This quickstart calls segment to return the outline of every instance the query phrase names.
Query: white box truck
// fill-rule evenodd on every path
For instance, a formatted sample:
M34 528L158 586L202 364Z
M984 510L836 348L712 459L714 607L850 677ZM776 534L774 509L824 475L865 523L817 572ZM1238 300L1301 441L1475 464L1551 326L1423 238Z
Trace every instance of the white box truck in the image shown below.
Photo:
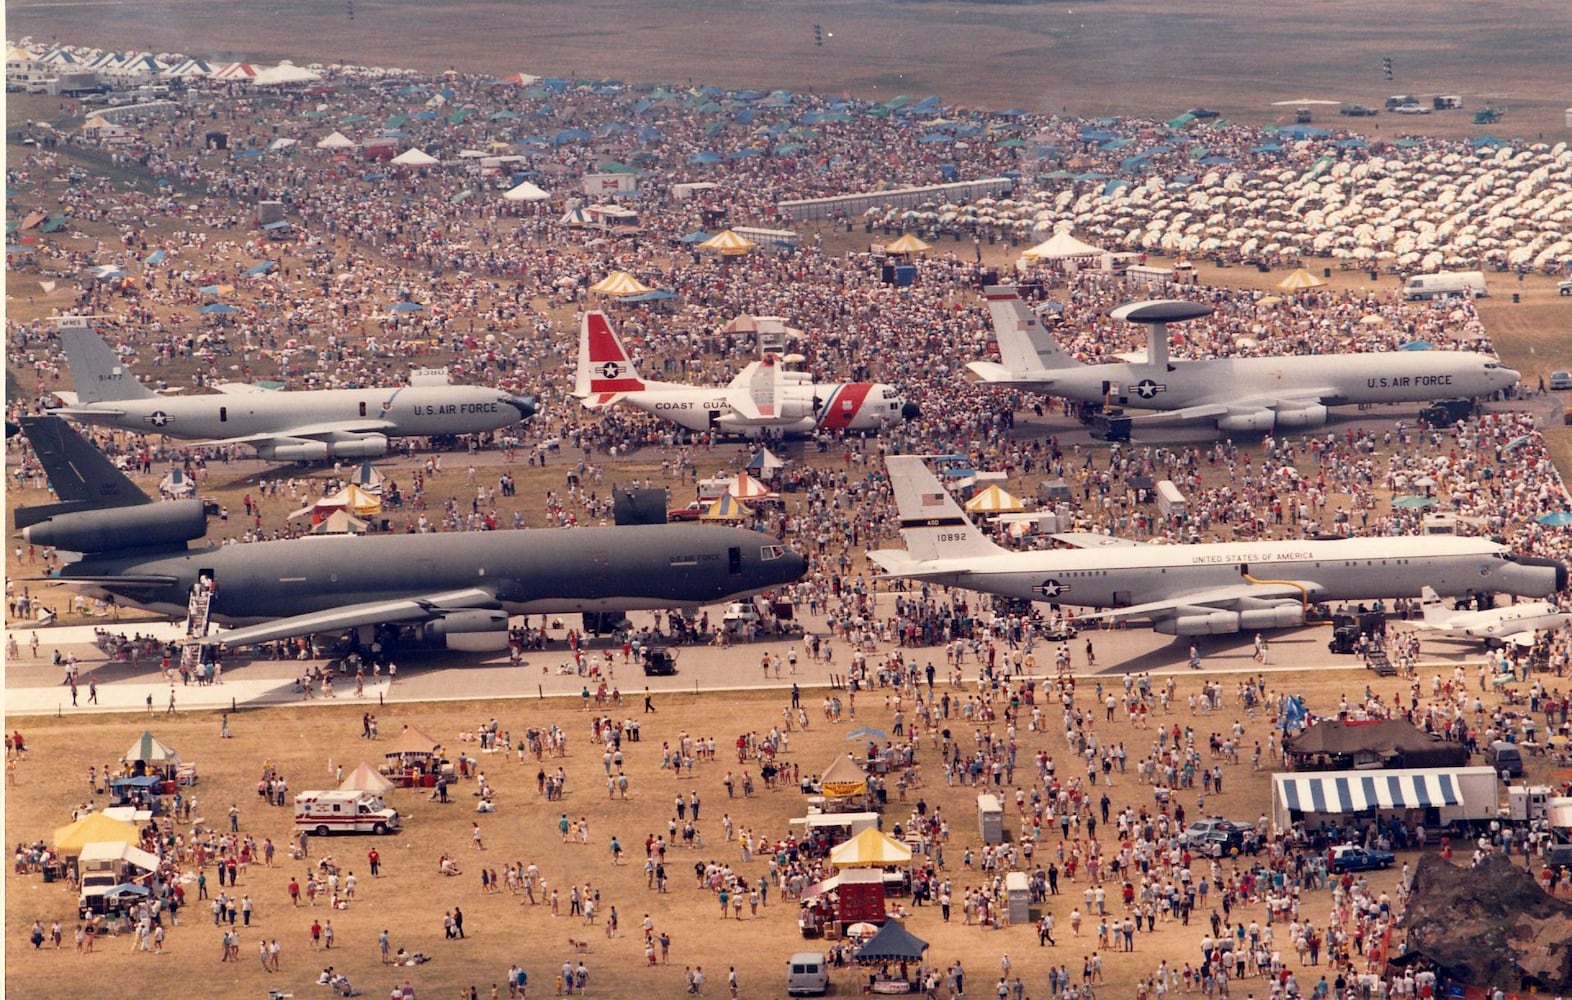
M386 806L380 795L365 791L305 791L295 797L294 827L322 836L338 832L383 834L400 828L400 817L396 810Z
M1403 296L1409 300L1426 300L1442 297L1459 297L1466 296L1474 298L1484 297L1488 295L1483 271L1464 271L1442 272L1433 274L1415 275L1408 278L1403 287Z
M1183 518L1187 512L1187 502L1183 494L1171 480L1160 480L1155 485L1155 489L1158 507L1164 517L1175 518Z

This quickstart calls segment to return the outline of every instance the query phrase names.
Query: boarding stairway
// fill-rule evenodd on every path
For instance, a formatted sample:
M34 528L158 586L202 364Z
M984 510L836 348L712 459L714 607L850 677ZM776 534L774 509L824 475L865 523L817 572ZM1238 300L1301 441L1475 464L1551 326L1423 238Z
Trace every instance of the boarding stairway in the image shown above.
M192 589L188 603L188 614L185 633L188 640L193 640L184 645L181 653L180 666L183 673L189 673L199 665L201 653L201 640L209 635L211 605L214 592L210 583L200 580Z

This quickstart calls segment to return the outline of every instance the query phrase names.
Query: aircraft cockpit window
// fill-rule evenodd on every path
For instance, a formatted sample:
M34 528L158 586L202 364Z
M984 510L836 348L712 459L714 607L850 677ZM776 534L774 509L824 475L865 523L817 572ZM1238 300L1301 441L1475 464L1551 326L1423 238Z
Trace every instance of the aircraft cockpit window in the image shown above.
M761 547L760 554L761 561L769 561L781 558L785 552L785 547L780 545L767 545Z

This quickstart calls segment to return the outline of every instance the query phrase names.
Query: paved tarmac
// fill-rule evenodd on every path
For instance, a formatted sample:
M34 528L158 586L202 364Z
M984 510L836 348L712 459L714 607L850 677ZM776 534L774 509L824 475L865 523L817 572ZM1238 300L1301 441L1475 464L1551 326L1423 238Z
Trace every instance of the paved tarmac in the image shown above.
M596 682L567 669L573 661L561 639L550 650L530 652L521 665L510 664L505 653L411 652L397 658L397 681L366 679L363 696L355 696L353 677L339 679L335 698L313 697L308 702L296 684L311 662L236 659L226 662L220 685L171 685L159 675L158 662L111 662L93 643L93 626L41 628L38 658L28 657L27 629L11 629L22 650L6 663L4 697L7 716L141 712L168 713L172 693L175 712L236 710L285 705L326 705L509 698L578 698ZM591 644L585 658L611 659L608 681L637 709L645 687L654 695L772 689L828 690L843 674L852 650L839 641L832 643L833 661L812 661L801 636L727 645L678 647L678 672L675 676L649 677L621 659L620 650L604 640ZM1253 633L1200 638L1203 670L1209 674L1338 670L1355 680L1374 677L1356 657L1328 653L1326 625L1269 632L1269 664L1254 662ZM1159 635L1145 628L1082 631L1069 645L1076 677L1119 676L1132 672L1194 676L1187 663L1190 640ZM1484 651L1468 644L1427 640L1422 656L1423 674L1464 662L1477 663ZM78 705L73 706L62 668L50 664L56 648L79 659ZM920 646L905 652L921 666L933 662L941 679L947 675L941 648ZM178 625L137 623L115 627L127 634L178 636ZM782 676L765 676L760 664L764 654L783 658ZM1034 651L1040 668L1052 666L1056 645L1040 642ZM1090 639L1096 652L1097 666L1088 670L1084 648ZM978 663L969 658L963 670L968 681L976 681ZM799 653L796 676L784 664L792 647ZM97 704L88 704L88 679L97 686ZM877 603L889 611L895 595L880 594ZM823 620L809 621L807 630L827 633ZM890 647L882 646L869 660L881 659ZM643 624L647 616L635 614L635 624Z

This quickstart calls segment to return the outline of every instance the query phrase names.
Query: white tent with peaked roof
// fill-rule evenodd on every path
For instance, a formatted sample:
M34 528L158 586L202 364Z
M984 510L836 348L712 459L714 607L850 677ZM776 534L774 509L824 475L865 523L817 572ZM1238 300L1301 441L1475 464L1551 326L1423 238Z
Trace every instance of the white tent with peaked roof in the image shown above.
M316 148L330 150L342 150L355 148L357 144L338 131L334 131L329 135L316 143Z
M422 167L435 165L439 163L438 159L417 148L413 148L393 158L390 162L396 165Z
M526 180L503 194L504 200L516 202L520 201L531 202L546 200L550 198L550 194L532 182Z
M1074 237L1069 226L1061 225L1049 239L1023 252L1022 257L1037 260L1064 260L1100 258L1106 251Z

